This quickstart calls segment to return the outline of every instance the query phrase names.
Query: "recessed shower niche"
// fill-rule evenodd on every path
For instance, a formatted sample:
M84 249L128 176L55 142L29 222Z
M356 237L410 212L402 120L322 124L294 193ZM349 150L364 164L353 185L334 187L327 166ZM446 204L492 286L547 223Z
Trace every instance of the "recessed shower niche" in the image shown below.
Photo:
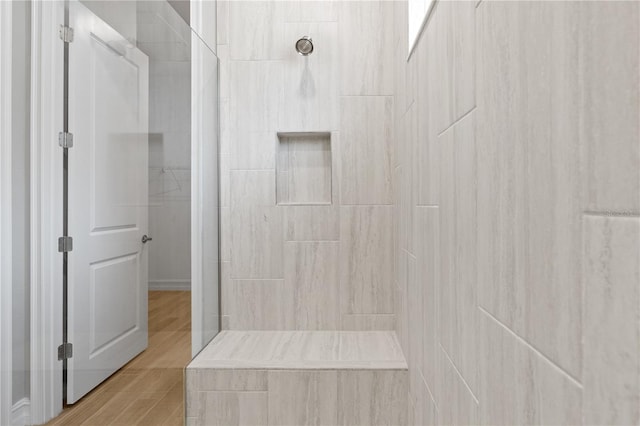
M293 132L289 133L278 133L276 187L277 203L281 205L324 205L331 204L332 183L331 136L330 132Z

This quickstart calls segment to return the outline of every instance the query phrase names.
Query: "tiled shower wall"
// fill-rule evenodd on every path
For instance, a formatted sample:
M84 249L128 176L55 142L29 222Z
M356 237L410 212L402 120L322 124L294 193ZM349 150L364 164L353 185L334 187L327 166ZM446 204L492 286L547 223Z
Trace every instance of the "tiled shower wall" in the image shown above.
M218 53L221 63L221 150L222 292L223 329L394 329L394 317L392 192L394 84L393 2L242 1L218 2ZM276 180L278 143L277 132L329 132L331 136L331 203L312 205L283 205L277 203ZM301 36L311 36L315 46L313 54L305 58L295 53L294 44ZM304 167L318 167L317 163L310 162Z
M640 267L639 2L439 2L408 62L406 2L395 2L395 134L394 185L395 269L397 330L410 367L409 424L640 424Z

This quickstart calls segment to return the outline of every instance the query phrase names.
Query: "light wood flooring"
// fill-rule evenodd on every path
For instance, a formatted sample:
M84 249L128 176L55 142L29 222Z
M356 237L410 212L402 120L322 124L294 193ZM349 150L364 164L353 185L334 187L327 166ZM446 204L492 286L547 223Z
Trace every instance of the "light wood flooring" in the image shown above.
M183 425L184 417L184 368L191 360L191 293L183 291L149 291L149 344L147 349L74 405L66 407L62 414L51 421L48 425Z

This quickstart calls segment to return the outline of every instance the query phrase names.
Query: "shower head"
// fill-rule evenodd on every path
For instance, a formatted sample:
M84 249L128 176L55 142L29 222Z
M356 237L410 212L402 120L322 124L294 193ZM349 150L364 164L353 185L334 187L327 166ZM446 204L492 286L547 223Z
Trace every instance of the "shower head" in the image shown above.
M308 36L304 36L297 41L295 45L295 48L298 53L303 56L307 56L313 52L314 48L313 43L311 37Z

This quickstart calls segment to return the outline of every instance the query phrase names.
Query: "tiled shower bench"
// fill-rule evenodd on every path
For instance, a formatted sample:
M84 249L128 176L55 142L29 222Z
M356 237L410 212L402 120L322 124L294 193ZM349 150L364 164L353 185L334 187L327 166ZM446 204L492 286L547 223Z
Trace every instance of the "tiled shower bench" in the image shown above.
M289 425L293 426L322 425L402 426L407 424L407 396L408 378L407 365L395 333L390 331L222 331L186 368L186 405L187 425L228 426L253 425Z

